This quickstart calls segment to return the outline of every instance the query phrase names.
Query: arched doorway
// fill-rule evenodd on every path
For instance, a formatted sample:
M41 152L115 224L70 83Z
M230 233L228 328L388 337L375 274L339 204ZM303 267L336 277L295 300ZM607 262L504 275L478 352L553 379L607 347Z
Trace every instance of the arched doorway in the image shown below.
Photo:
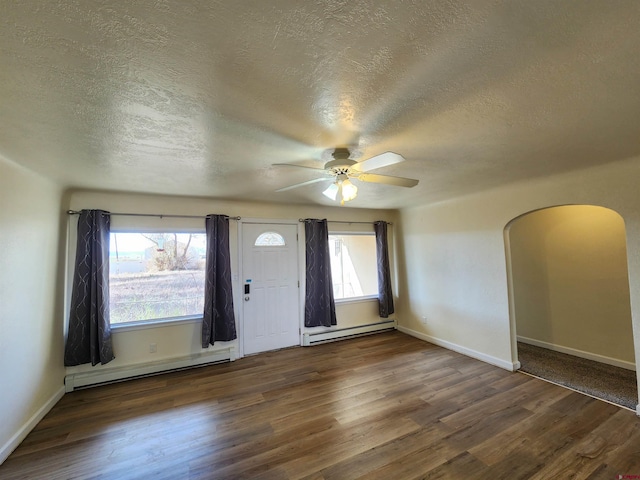
M627 263L625 226L622 217L614 211L606 208L586 205L566 205L537 210L515 218L505 227L513 346L524 371L634 409L637 402L637 388L635 382L635 364ZM582 369L592 377L602 368L605 383L619 373L618 384L628 377L631 385L629 392L603 391L575 384L579 374L571 369Z

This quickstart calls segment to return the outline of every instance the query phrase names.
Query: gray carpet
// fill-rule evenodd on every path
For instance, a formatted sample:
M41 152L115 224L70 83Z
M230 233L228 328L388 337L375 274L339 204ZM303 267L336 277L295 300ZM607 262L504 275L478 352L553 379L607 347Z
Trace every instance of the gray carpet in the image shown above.
M636 372L581 358L518 342L518 354L522 371L573 389L635 410L638 403L638 390L636 380Z

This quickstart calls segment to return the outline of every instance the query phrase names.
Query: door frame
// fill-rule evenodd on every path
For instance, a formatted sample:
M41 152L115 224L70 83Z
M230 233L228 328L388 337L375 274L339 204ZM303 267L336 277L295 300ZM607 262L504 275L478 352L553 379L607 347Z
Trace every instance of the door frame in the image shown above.
M243 277L243 228L244 224L272 224L295 225L297 234L297 242L298 270L297 275L300 286L298 289L298 313L299 345L302 346L303 342L304 297L305 291L305 283L302 279L306 261L304 254L304 248L300 245L304 235L303 225L298 219L276 219L272 218L268 219L262 218L242 217L238 222L237 249L238 247L238 264L237 291L242 293L244 284ZM238 358L244 357L244 306L241 302L238 309ZM242 295L239 298L242 303L243 296Z
M629 231L625 217L617 210L608 206L591 203L560 203L529 210L510 219L503 228L503 237L505 248L505 258L508 302L509 312L509 325L512 363L514 366L513 370L519 370L521 366L519 359L517 343L518 343L516 311L515 288L513 274L512 245L510 233L511 227L518 221L522 220L531 214L545 210L575 206L603 208L616 214L622 219L625 231L625 240L627 255L627 280L629 281L629 274L631 270L629 258L630 258L628 237ZM638 360L636 357L636 373L639 392L640 392L640 370L638 370ZM635 333L633 318L633 312L632 310L630 320L632 329L632 333ZM634 340L634 353L637 352L635 338L631 338ZM640 403L637 407L637 413L640 417ZM620 365L611 364L623 368L627 368ZM631 295L631 284L629 283L629 289ZM563 353L568 353L561 350L557 350Z

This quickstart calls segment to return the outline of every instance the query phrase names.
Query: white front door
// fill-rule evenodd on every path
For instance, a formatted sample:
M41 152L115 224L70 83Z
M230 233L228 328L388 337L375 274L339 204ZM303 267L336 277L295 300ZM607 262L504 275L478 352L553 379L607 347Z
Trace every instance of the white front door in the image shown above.
M250 354L293 346L300 345L299 298L297 232L297 225L285 224L265 224L243 223L242 230L243 255L242 259L243 341L244 354Z

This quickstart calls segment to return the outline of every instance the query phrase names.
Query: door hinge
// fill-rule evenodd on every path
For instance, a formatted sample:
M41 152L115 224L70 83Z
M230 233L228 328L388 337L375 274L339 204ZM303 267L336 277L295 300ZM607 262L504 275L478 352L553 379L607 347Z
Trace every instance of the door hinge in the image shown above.
M297 284L298 282L298 289L300 286L300 281L298 280Z

